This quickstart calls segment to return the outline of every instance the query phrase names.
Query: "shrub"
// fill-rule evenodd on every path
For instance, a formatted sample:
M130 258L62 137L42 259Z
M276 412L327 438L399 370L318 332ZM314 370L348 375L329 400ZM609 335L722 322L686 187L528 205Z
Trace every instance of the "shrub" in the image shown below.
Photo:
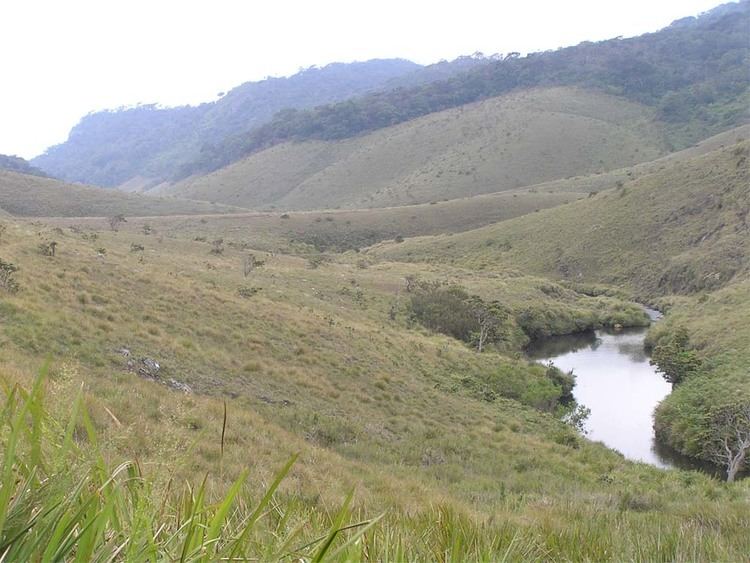
M39 244L38 249L39 253L44 256L55 257L56 248L58 243L54 241L44 242Z
M250 298L257 294L263 288L257 287L252 287L245 286L238 288L238 293L241 297L246 298Z
M6 291L10 293L16 293L20 287L18 283L15 279L15 273L19 270L14 264L0 260L0 286Z
M212 241L212 247L210 253L215 255L219 255L223 254L224 250L224 238L220 238Z
M698 373L702 367L702 363L695 350L690 345L688 331L683 327L679 327L672 333L663 338L654 346L650 363L656 367L666 380L674 385L678 384L686 378Z

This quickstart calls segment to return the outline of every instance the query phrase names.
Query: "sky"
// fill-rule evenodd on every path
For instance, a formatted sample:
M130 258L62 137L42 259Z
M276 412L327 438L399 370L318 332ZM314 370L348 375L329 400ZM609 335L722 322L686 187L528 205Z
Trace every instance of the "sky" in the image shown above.
M169 106L216 100L218 94L242 83L270 76L285 76L312 65L379 58L402 57L424 64L474 53L533 52L620 36L628 37L657 30L682 17L693 16L720 4L722 0L455 0L448 2L440 0L268 0L263 2L232 0L127 0L1 0L0 7L0 154L14 154L31 159L49 146L65 141L71 128L88 112L140 103L156 103Z

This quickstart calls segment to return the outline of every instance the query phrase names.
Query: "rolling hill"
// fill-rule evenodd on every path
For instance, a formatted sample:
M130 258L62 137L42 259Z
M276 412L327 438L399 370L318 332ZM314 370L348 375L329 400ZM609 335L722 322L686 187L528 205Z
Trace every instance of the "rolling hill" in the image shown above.
M749 140L736 142L706 154L682 160L666 161L658 170L571 204L454 236L411 241L382 251L388 257L440 260L477 268L488 268L503 264L554 277L611 283L630 287L644 297L676 293L691 293L719 288L747 270L750 256L750 238L747 234L747 212L750 207L750 167L748 163Z
M410 89L385 90L308 110L289 109L280 112L268 123L243 135L233 136L214 146L205 146L197 159L181 168L180 177L210 172L236 161L247 155L289 140L329 140L349 138L433 113L516 91L553 86L576 86L622 96L655 109L665 126L671 148L683 148L703 138L748 121L750 102L750 77L746 71L750 55L747 30L750 25L750 1L723 4L695 18L684 18L657 32L625 39L617 38L596 43L588 42L558 50L521 56L517 53L493 57L491 63L444 80Z
M652 346L669 340L680 330L688 331L690 347L697 354L701 368L677 386L656 410L655 429L662 442L685 454L699 458L708 456L705 440L715 413L743 402L750 403L750 381L746 372L750 359L747 325L750 270L750 142L738 135L729 143L705 154L665 160L653 171L582 200L453 236L428 237L377 247L371 252L386 258L458 265L484 271L507 268L515 268L566 281L576 287L602 282L628 289L641 300L651 302L669 313L650 335Z
M106 217L121 214L131 216L208 213L237 212L237 208L210 204L206 202L195 202L176 199L147 197L94 187L69 184L54 179L0 170L0 207L10 215L35 217L52 216L64 216L75 217L98 216Z
M404 277L416 275L465 285L481 296L523 306L531 301L575 316L635 306L607 296L592 297L539 278L501 269L482 273L447 266L381 262L362 267L357 256L334 257L313 267L304 257L275 254L245 277L242 258L255 249L228 244L222 252L189 236L153 237L140 231L70 230L57 220L11 223L0 241L2 259L17 265L18 292L4 293L0 313L1 389L30 388L42 355L55 358L41 385L52 421L44 425L43 464L33 448L18 448L18 472L28 465L45 478L38 506L58 506L56 499L81 490L90 491L98 525L107 532L97 546L124 544L178 555L185 539L181 506L196 506L192 492L180 497L180 483L205 481L206 513L213 510L235 479L251 471L215 547L236 536L229 522L243 522L291 454L301 455L240 552L248 557L274 549L307 553L303 546L325 536L327 528L373 522L362 540L341 557L405 560L433 559L449 550L453 560L641 559L739 559L747 551L746 490L741 482L726 487L705 475L663 470L629 461L601 445L583 439L553 414L562 390L547 367L491 350L479 354L459 341L413 325L405 308ZM80 422L90 433L69 423L72 405L85 405L90 416ZM353 505L337 526L334 515L351 489L355 489ZM67 427L74 438L71 459L59 460L63 447ZM53 238L58 244L55 257L38 252L38 243ZM23 537L44 539L50 526L39 526ZM12 518L7 528L14 538L26 519ZM4 460L10 450L6 431L1 436ZM107 499L123 486L123 497L110 505ZM20 480L18 499L26 500L26 481ZM137 468L120 464L123 459L138 459ZM2 417L26 412L4 407ZM356 529L339 531L339 538L351 538ZM55 511L40 511L41 523Z
M290 77L268 78L262 81L245 83L231 90L214 102L173 108L148 105L98 112L87 115L73 128L67 141L51 148L33 160L34 165L64 180L110 187L126 184L129 189L144 189L174 176L182 165L200 157L201 152L230 137L245 133L267 122L278 111L285 108L307 108L344 99L382 88L394 88L408 84L412 86L448 77L487 62L481 58L464 57L458 60L424 67L403 59L389 59L350 63L333 63L321 68L313 67L305 69Z
M433 114L359 137L338 141L312 141L285 143L254 154L243 160L206 176L189 179L159 191L166 194L252 208L273 206L285 209L317 209L343 207L377 207L421 203L513 189L555 179L613 169L656 158L667 152L662 129L654 120L654 110L601 93L568 88L553 88L521 92Z

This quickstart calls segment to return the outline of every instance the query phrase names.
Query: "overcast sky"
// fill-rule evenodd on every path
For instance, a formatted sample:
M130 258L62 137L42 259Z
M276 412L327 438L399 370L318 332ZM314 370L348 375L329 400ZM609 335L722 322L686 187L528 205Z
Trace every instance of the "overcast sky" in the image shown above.
M525 0L513 1L491 0L418 1L400 0L267 0L263 2L232 0L193 1L189 0L1 0L0 5L0 154L16 154L29 158L66 139L70 129L89 111L139 103L192 104L216 99L217 93L247 81L292 74L302 67L375 58L402 57L426 64L480 51L486 54L548 50L585 41L636 35L662 28L675 19L698 14L720 4L721 0Z

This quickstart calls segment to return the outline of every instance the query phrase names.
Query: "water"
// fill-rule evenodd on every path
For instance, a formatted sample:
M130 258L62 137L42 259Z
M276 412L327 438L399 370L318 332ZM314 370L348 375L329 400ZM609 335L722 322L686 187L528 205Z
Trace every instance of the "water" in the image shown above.
M645 462L662 468L679 467L694 467L691 463L656 443L653 430L653 412L658 403L670 393L672 388L650 364L644 348L646 328L617 331L601 331L547 339L533 344L527 352L530 357L545 363L550 361L565 372L572 370L576 376L574 395L577 401L590 409L591 414L585 425L588 439L602 442L631 459Z

